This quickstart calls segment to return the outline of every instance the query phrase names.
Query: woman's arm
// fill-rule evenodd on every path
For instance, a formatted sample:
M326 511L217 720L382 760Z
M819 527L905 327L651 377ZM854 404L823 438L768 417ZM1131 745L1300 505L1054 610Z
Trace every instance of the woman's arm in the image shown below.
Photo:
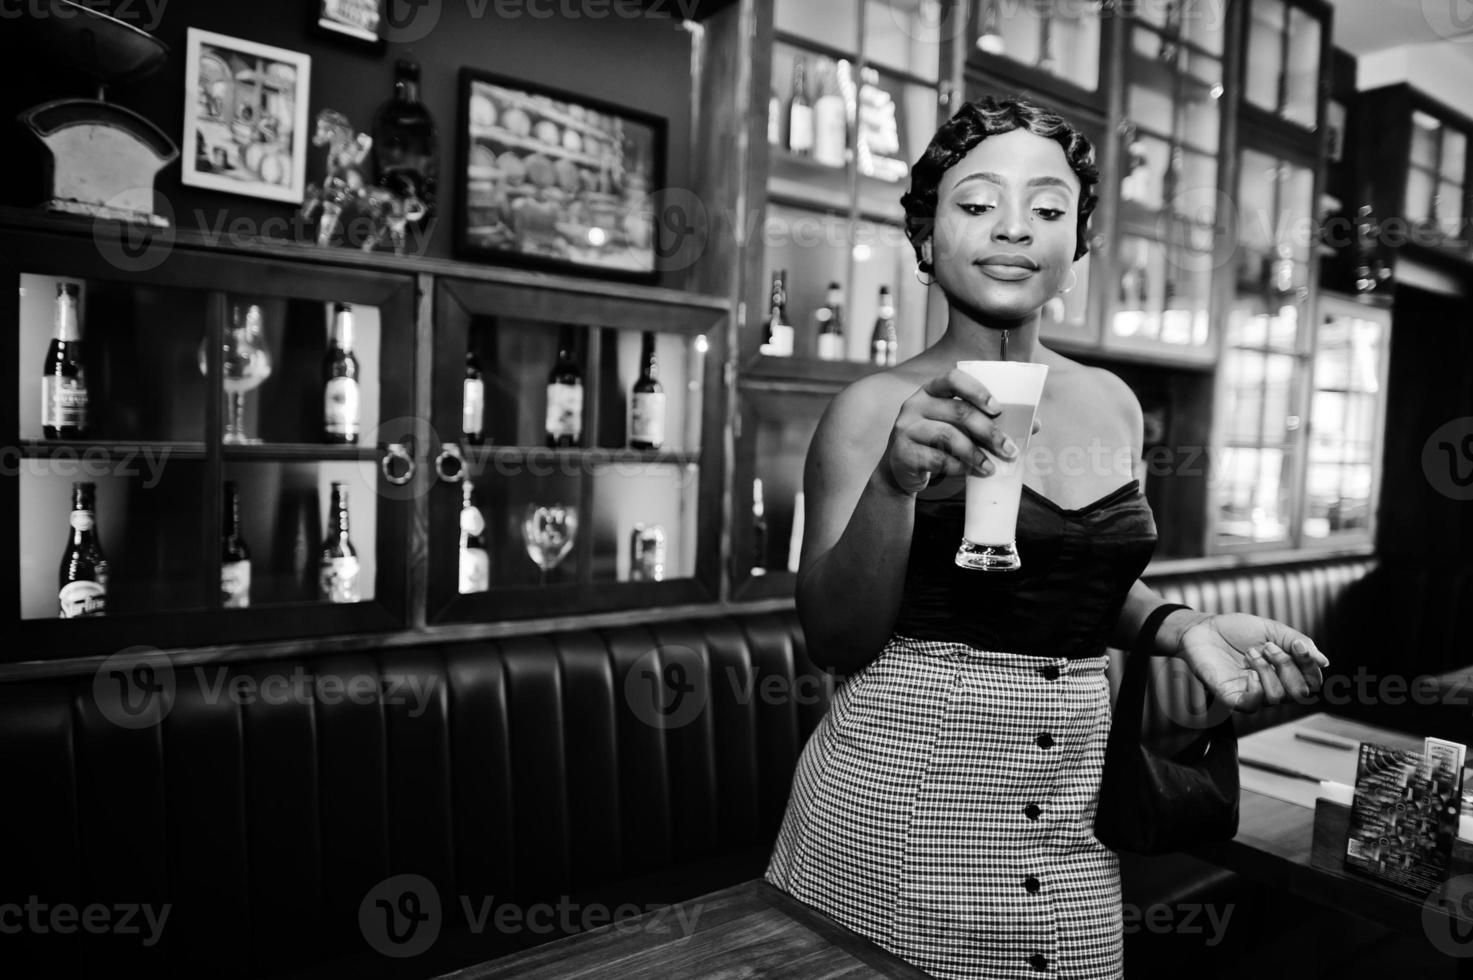
M1002 455L1001 432L991 424L999 409L977 379L953 370L916 388L894 375L874 375L852 385L834 399L816 429L805 466L805 529L797 586L797 610L814 664L842 674L858 670L874 659L887 643L899 612L914 524L915 495L935 473L985 475L996 468L981 449Z

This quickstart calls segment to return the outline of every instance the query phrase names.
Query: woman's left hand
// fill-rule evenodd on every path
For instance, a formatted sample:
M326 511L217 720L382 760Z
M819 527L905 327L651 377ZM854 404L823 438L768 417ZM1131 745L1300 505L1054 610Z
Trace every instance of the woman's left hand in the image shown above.
M1179 655L1211 693L1236 711L1249 712L1290 699L1303 699L1320 690L1328 660L1307 636L1277 621L1242 613L1211 615L1189 626L1180 637Z

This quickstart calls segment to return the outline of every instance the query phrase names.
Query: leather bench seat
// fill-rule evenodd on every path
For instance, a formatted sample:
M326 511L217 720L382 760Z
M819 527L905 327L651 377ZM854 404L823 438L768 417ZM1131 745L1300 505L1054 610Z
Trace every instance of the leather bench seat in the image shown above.
M31 898L45 906L170 906L160 940L147 946L138 934L0 930L3 976L426 977L557 937L562 927L472 928L478 909L562 904L594 914L679 901L761 874L782 815L798 753L827 708L836 681L809 662L795 613L783 611L516 638L214 664L178 657L172 670L175 695L161 723L137 729L114 724L98 706L92 673L0 683L0 833L10 846L0 878L0 907ZM1370 566L1363 560L1245 572L1205 573L1156 581L1165 594L1203 609L1263 611L1316 632L1338 594ZM440 902L439 939L413 958L380 955L364 939L388 911L372 901L383 881L412 873ZM1140 862L1124 861L1126 900L1143 909L1155 898L1206 894L1235 880L1186 858ZM667 701L661 680L693 698L689 707ZM289 697L265 683L299 679ZM344 698L355 682L367 683L370 697ZM236 700L231 685L259 693Z

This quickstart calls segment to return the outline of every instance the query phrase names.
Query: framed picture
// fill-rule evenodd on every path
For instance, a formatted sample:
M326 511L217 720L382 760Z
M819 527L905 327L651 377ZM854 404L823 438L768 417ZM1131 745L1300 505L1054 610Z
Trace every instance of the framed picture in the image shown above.
M584 274L651 282L657 278L654 223L650 195L662 188L666 132L664 119L590 99L499 77L473 69L461 69L459 110L458 207L455 218L457 248L464 256Z
M384 4L390 0L309 0L314 25L318 33L338 39L358 42L376 50L382 50L385 46L381 31L384 20Z
M291 203L303 201L309 132L307 118L311 59L307 55L190 27L187 40L184 137L182 142L183 184Z

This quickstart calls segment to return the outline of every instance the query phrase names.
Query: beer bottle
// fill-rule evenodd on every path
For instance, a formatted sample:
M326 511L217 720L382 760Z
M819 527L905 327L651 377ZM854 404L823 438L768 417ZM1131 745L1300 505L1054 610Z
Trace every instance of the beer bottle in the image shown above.
M478 445L484 441L484 406L485 402L484 377L478 357L474 350L467 350L465 360L465 374L463 384L463 406L462 429L463 437L469 444Z
M458 590L461 594L486 592L489 587L489 555L485 538L485 520L475 500L474 485L467 479L462 484L462 508L460 519Z
M357 444L360 422L360 403L358 381L358 363L353 351L353 314L351 305L337 302L334 306L333 324L327 351L324 358L324 442L341 444Z
M319 570L319 596L322 601L338 603L350 603L359 601L358 576L360 569L356 551L349 538L348 494L345 483L335 481L331 486L331 501L327 532L320 551Z
M70 536L61 560L59 572L59 602L61 619L105 615L108 572L96 530L94 509L95 485L90 482L75 482L73 486L73 500L70 521Z
M898 341L896 334L895 312L888 285L879 287L878 314L871 340L871 360L874 365L883 367L896 365Z
M644 331L642 337L641 373L634 385L631 397L630 448L645 450L656 450L662 446L665 438L665 394L658 380L658 366L656 357L654 332Z
M81 343L78 316L78 286L73 283L58 283L54 314L54 336L50 343L42 374L42 419L43 435L48 439L77 439L87 435L88 395L81 359Z
M818 357L823 360L838 361L846 359L846 354L842 310L842 288L838 282L830 282L828 289L826 303L815 311L814 317L818 328Z
M221 564L221 604L223 608L245 608L250 605L251 567L249 552L241 536L239 498L237 483L227 481L224 485L224 495Z
M545 425L547 446L555 448L576 447L581 440L583 423L583 386L581 369L574 357L574 338L572 328L565 325L561 329L557 356L548 377L546 418Z

